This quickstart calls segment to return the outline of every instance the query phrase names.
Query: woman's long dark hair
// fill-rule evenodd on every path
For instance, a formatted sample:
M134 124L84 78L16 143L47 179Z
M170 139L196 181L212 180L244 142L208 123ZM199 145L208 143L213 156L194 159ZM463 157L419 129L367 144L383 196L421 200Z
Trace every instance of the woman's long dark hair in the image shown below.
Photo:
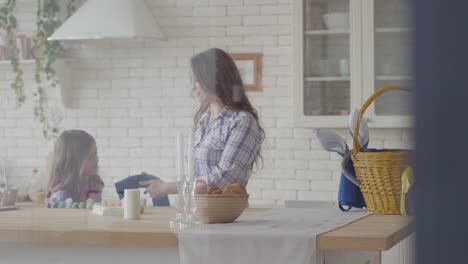
M192 57L191 62L191 66L194 76L200 83L203 89L209 94L213 94L217 96L222 104L229 109L235 111L244 111L249 113L254 117L263 140L265 137L265 133L259 121L258 112L254 109L245 93L243 83L239 72L232 58L223 50L215 48L211 48ZM195 115L194 120L195 127L197 126L202 114L209 108L209 103L202 103ZM261 145L257 152L257 155L251 165L252 170L256 164L258 168L258 159L262 160Z

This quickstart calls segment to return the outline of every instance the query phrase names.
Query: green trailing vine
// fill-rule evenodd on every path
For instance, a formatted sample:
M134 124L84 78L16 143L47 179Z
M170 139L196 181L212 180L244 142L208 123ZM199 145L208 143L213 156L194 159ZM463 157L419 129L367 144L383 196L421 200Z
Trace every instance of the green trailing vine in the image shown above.
M43 134L45 138L49 138L50 134L53 129L46 114L48 100L45 88L50 85L54 89L58 83L58 79L56 75L56 71L53 66L57 59L62 45L57 41L48 41L47 39L61 24L59 17L60 6L58 0L38 0L37 19L36 24L37 28L35 37L34 38L35 62L36 66L35 76L35 80L37 84L37 89L34 95L36 99L34 110L35 117L37 118L42 125Z
M52 35L62 22L59 17L60 7L59 3L63 0L37 0L38 4L36 25L37 29L33 39L33 44L36 70L34 77L37 85L37 89L34 93L35 102L34 111L34 116L42 125L43 134L46 139L50 138L50 132L57 132L56 128L52 127L51 123L46 114L48 102L46 91L48 87L56 87L58 83L57 74L54 65L62 48L58 41L48 41L47 38ZM3 6L0 6L0 28L6 32L9 46L12 50L10 60L15 77L11 85L15 93L18 107L22 106L26 99L24 91L23 71L20 66L20 51L16 44L15 32L17 29L17 20L14 13L17 2L16 0L7 0ZM77 3L81 3L81 0L68 0L66 5L68 17L75 12Z
M67 17L70 17L77 9L77 4L79 4L79 1L77 0L69 0L68 4L67 5Z
M16 0L8 0L0 9L0 26L7 34L9 47L14 49L10 61L13 71L16 75L13 82L11 84L11 88L13 89L17 99L17 107L21 106L25 102L26 98L24 91L23 71L20 67L19 50L16 46L15 32L17 28L17 20L14 14L14 11L16 7Z

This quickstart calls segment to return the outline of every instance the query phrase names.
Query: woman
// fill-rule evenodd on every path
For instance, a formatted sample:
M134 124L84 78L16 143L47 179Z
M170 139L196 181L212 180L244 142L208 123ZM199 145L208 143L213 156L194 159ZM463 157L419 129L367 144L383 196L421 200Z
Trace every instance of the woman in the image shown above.
M223 188L232 183L239 183L247 185L251 172L261 158L261 145L265 136L259 121L258 113L252 106L245 93L239 72L232 58L225 51L218 49L210 49L192 57L191 61L192 75L192 94L200 103L200 107L194 118L195 132L194 136L195 142L195 176L197 180L204 180L207 184ZM144 186L148 185L147 190L151 197L156 198L169 194L175 194L177 190L175 182L164 182L160 180L153 180L140 183Z

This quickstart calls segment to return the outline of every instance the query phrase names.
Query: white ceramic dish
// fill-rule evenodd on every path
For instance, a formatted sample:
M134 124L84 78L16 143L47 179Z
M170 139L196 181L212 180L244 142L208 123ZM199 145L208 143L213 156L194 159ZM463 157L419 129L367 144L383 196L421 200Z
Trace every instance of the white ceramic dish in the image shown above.
M124 207L120 206L105 206L99 203L93 204L93 208L92 212L97 215L104 216L123 216L124 214ZM146 199L142 198L140 200L140 213L142 214L147 203L146 204Z
M123 216L124 212L124 208L122 207L109 207L103 206L99 204L95 204L94 203L92 212L95 214L102 216Z

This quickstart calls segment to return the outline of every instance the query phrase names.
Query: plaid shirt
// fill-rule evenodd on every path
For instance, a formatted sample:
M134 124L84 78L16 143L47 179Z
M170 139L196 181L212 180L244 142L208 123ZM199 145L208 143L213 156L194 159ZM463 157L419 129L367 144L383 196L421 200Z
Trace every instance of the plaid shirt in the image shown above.
M195 177L199 180L204 180L208 185L212 185L223 188L230 184L237 183L247 185L251 171L250 167L263 140L256 122L253 116L247 112L237 112L225 109L213 120L209 122L210 112L209 108L201 117L194 135L195 151Z

